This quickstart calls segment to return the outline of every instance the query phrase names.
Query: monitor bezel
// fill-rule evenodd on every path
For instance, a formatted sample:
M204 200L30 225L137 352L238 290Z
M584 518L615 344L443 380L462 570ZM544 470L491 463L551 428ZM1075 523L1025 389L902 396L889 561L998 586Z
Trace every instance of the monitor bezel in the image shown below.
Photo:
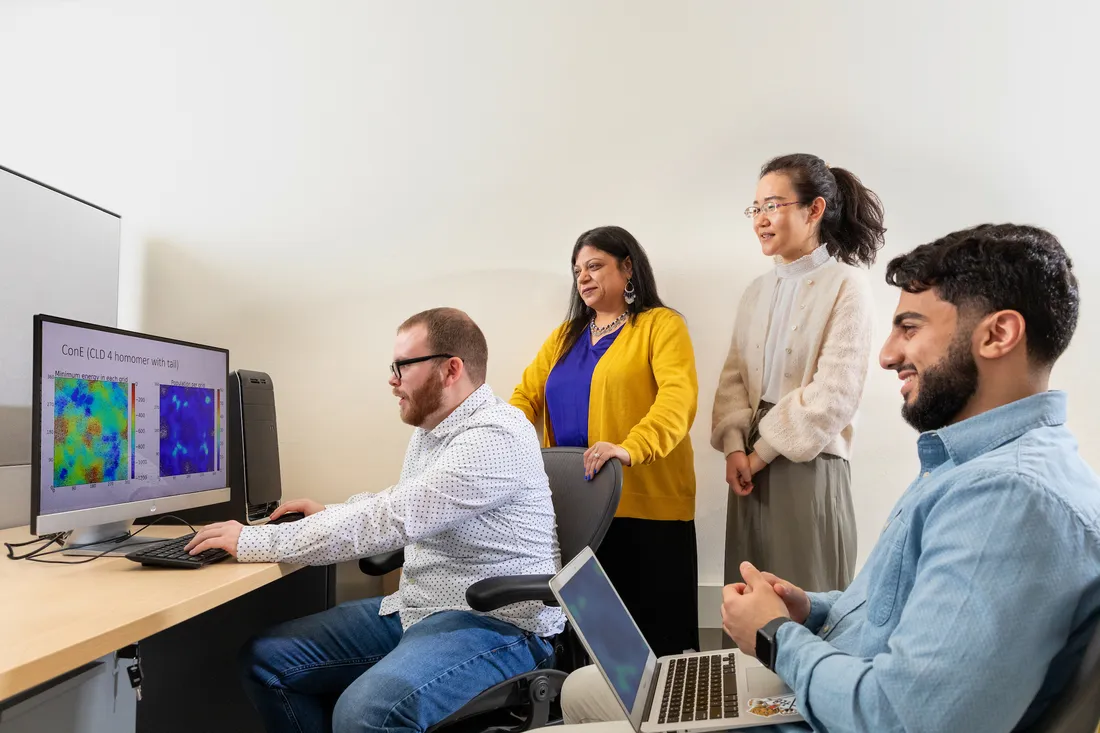
M30 527L33 534L41 535L80 529L91 526L132 520L146 516L222 503L230 500L231 491L228 482L228 458L223 464L227 486L172 496L41 515L41 477L42 441L41 437L42 399L42 341L43 325L48 323L91 330L217 352L225 355L226 369L225 381L227 394L230 373L228 349L44 314L36 314L33 318L32 428L31 485L31 506Z

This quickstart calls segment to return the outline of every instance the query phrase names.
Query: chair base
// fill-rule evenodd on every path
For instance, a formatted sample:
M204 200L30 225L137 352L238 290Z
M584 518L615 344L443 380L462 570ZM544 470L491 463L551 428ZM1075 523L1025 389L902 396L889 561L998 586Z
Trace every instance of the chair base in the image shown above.
M556 704L567 674L554 668L528 672L496 685L483 692L449 717L428 729L427 733L517 733L560 722L560 707Z

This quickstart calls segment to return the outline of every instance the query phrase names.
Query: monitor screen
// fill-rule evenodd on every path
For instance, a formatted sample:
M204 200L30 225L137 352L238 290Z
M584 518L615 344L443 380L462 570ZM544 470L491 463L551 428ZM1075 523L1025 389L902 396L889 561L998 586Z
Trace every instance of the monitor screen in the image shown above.
M633 710L640 690L642 679L651 650L595 557L589 557L559 590L559 594L574 623L589 646L593 654L627 709Z
M34 470L37 492L33 514L41 516L177 496L227 487L225 417L228 351L41 316L35 318L35 381Z

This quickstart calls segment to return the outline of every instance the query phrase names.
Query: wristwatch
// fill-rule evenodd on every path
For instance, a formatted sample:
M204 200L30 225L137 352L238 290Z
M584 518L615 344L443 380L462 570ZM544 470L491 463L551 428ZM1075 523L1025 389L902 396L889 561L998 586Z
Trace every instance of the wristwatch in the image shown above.
M793 621L788 616L774 618L757 631L756 638L756 658L769 670L774 672L778 653L778 647L777 634L780 627L784 624Z

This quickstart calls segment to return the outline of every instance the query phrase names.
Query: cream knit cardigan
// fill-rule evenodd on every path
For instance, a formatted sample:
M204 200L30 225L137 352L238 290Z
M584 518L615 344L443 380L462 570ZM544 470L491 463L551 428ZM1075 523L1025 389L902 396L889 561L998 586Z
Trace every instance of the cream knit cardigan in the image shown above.
M760 438L751 448L768 464L781 455L795 462L807 462L824 452L850 460L854 422L865 383L872 337L873 302L867 274L854 267L834 261L806 276L798 303L791 316L791 331L787 344L784 396L759 424ZM750 422L761 400L765 347L777 277L774 270L756 279L743 294L738 310L731 346L720 379L713 406L711 444L725 455L746 450Z

